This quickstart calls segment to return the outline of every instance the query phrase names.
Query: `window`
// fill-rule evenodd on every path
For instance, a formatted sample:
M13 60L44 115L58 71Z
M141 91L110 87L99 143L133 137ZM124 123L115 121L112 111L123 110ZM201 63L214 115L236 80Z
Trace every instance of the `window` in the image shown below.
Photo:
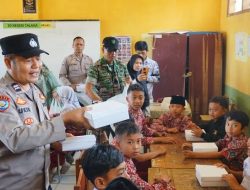
M229 16L241 13L247 11L249 11L250 9L250 0L228 0L228 14Z

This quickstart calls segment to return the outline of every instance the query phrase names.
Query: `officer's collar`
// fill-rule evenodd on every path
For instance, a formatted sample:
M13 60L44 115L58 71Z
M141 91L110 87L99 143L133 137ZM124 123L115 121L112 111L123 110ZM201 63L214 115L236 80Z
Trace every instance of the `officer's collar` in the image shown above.
M21 88L21 87L13 78L7 71L6 74L4 78L4 80L6 80L8 85L10 85L14 91L18 94L25 93ZM32 87L32 85L30 82L30 87Z

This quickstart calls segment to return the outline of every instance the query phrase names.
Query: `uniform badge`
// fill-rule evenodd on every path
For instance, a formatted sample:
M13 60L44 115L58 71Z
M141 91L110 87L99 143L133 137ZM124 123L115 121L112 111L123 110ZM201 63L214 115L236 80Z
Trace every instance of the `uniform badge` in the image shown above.
M39 94L39 98L42 100L45 100L45 96L43 94Z
M35 121L31 118L27 118L24 120L24 124L26 125L30 125Z
M36 41L32 38L31 38L29 43L31 47L35 48L36 47L38 46Z
M26 100L23 99L19 97L16 99L16 104L21 105L25 105L27 103Z
M0 112L2 112L6 111L9 107L10 102L10 98L6 96L0 96Z
M13 83L12 86L15 91L18 92L22 91L20 86L16 83Z

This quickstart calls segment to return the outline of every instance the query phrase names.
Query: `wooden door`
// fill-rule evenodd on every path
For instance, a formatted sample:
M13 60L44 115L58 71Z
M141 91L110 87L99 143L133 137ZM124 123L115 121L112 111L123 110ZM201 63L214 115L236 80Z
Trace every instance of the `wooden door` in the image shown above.
M183 76L185 74L186 66L185 68L186 62L187 40L187 36L184 34L171 33L169 34L162 34L162 38L154 38L153 47L153 59L159 64L160 74L160 82L154 85L153 95L155 101L159 98L175 95L185 95L185 80Z
M191 106L194 120L198 120L199 115L208 113L208 104L209 100L214 96L222 96L222 82L223 77L222 73L222 49L221 34L217 33L209 33L205 34L198 34L190 35L189 40L189 71L192 72L192 76L189 79L189 102Z

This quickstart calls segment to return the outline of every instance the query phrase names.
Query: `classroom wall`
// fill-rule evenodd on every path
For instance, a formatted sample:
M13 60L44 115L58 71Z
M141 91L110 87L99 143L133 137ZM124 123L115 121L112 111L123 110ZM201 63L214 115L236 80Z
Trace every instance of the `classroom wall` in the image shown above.
M208 0L204 1L198 0L138 0L101 0L76 0L72 1L64 0L38 0L38 14L32 15L24 15L22 12L22 1L18 0L12 0L11 7L7 0L0 0L0 19L53 19L99 19L101 22L101 38L110 35L128 35L132 37L133 43L143 37L150 32L175 30L218 31L220 24L220 1L216 0Z
M245 12L245 13L232 16L227 16L227 0L222 0L221 9L221 21L220 30L225 34L226 40L226 71L225 92L238 107L239 108L247 112L250 117L250 106L249 102L250 98L250 73L249 75L250 67L250 58L248 55L246 62L242 61L238 61L235 57L235 34L239 32L245 32L250 38L250 27L249 23L250 17L250 12ZM249 132L250 135L250 129Z

